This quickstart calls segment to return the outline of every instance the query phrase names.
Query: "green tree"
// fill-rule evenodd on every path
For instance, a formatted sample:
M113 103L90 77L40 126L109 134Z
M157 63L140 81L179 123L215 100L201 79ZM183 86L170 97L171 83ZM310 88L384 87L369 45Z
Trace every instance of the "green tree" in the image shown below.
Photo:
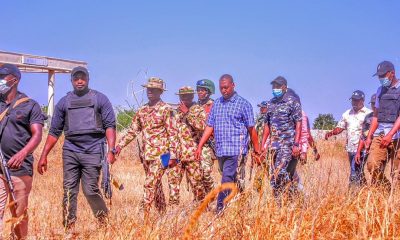
M337 124L337 120L336 122L332 114L319 114L317 118L314 121L313 125L313 129L324 130L332 130Z
M120 131L129 128L130 125L132 121L132 119L135 113L135 110L133 109L124 109L120 107L118 107L117 106L116 111L117 130L118 131Z
M42 112L47 115L48 110L48 106L46 105L42 105L41 108Z

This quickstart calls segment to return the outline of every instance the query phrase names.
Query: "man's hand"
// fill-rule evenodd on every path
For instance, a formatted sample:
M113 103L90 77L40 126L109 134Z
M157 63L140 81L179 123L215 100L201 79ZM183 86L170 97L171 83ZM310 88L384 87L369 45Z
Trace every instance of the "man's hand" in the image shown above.
M119 156L122 150L120 146L118 146L115 148L116 150L115 156Z
M175 167L178 163L177 159L170 159L168 165L169 168Z
M356 163L359 165L361 164L361 156L360 152L357 152L354 158Z
M42 156L39 161L37 166L37 170L39 173L39 174L43 175L47 170L47 156Z
M20 151L15 154L15 155L10 158L7 164L9 168L14 169L19 169L21 166L23 162L28 154L23 150Z
M107 155L107 160L109 164L113 164L116 160L115 155L111 152L109 151Z
M200 161L201 160L202 150L202 149L198 147L195 153L195 157L196 161Z
M330 132L327 132L325 135L325 140L327 140L334 135L333 134L330 130Z
M300 153L300 149L299 146L293 146L292 149L292 155L295 157L299 157Z
M261 157L263 156L259 153L253 152L252 151L251 156L254 161L258 166L262 164L264 158Z
M317 151L314 155L314 160L317 161L320 159L320 155Z
M388 147L392 141L393 136L389 134L385 136L384 136L381 141L380 148L383 149Z
M179 106L179 110L185 114L189 111L189 108L182 102L180 102Z
M365 141L364 145L365 143L365 148L367 151L368 152L371 146L372 142L372 138L370 137L368 137Z
M307 153L304 153L304 152L300 154L300 162L303 166L304 165L307 163Z
M314 160L317 161L320 159L320 155L316 147L313 149Z

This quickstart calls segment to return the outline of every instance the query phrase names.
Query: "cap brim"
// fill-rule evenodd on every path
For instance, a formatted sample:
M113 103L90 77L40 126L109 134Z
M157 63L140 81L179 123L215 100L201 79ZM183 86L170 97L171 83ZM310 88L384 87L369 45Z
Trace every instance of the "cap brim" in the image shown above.
M377 76L381 76L386 74L388 72L376 72L373 76L373 77Z
M352 96L349 100L355 99L356 100L363 100L366 98L360 97L354 97Z
M73 76L79 73L82 73L87 76L89 75L88 72L86 72L82 70L77 70L79 71L76 71L70 74Z
M145 84L140 86L143 86L141 87L148 88L159 89L165 91L167 91L167 89L165 89L157 87L151 86Z

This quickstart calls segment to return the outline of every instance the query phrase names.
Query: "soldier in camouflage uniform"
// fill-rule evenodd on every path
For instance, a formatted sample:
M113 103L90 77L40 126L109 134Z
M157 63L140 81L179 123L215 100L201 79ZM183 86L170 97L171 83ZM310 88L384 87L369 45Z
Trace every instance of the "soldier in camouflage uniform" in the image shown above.
M213 189L214 185L214 180L212 176L213 166L215 158L216 160L214 145L214 140L212 137L202 149L202 156L201 163L203 171L203 180L202 180L206 195ZM214 102L214 100L210 98L211 94L215 94L215 86L212 80L204 79L197 81L196 85L198 97L198 104L203 107L208 117Z
M265 145L268 137L270 136L270 151L271 149L270 158L271 158L270 173L271 178L270 183L276 197L279 197L285 190L289 190L290 193L295 190L292 182L296 167L299 158L300 152L299 144L302 118L301 105L299 101L292 95L287 93L287 82L285 78L279 76L270 83L272 84L273 98L268 103L268 110L266 115L264 131L262 144L264 153L267 149Z
M159 211L165 211L165 202L163 202L163 194L161 180L165 170L162 166L160 159L161 155L169 152L171 155L171 160L168 162L170 167L176 166L177 162L176 158L176 154L178 139L178 132L173 114L173 109L169 105L162 101L160 97L165 89L163 79L153 77L149 79L147 85L141 85L147 89L147 95L149 102L139 109L134 116L132 123L127 133L123 135L117 146L116 150L118 155L123 147L127 146L130 142L136 138L139 133L143 133L144 151L144 159L143 164L146 177L144 187L144 195L143 206L145 213L145 217L149 213L152 203L156 200L155 204Z
M256 123L255 128L259 138L259 143L260 141L261 143L263 134L265 119L268 108L267 107L267 101L262 101L261 103L257 105L260 109L260 111L259 115L256 120Z
M255 127L258 137L260 143L262 142L263 132L264 131L265 119L267 111L267 101L262 101L261 103L257 105L260 109L260 111L259 115L256 120L256 124ZM255 178L254 183L254 187L259 193L264 184L265 173L267 173L268 169L268 164L264 161L263 161L261 166L256 166ZM251 166L251 172L254 167L255 163L255 159L252 159Z
M199 141L205 128L205 124L206 114L204 108L193 102L194 96L194 89L190 87L182 87L177 94L180 99L180 104L177 110L176 117L179 142L177 150L178 159L180 160L179 164L175 167L167 171L169 185L170 187L170 204L178 205L180 198L180 184L185 173L194 194L195 203L200 201L205 197L204 189L202 182L203 171L202 170L200 161L196 161L194 153L195 153Z

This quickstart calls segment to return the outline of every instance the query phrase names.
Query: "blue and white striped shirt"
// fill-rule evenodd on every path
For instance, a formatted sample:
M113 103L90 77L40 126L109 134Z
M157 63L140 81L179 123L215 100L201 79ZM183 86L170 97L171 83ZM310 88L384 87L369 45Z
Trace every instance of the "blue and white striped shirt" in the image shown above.
M225 99L221 97L215 101L210 113L207 124L208 126L213 127L216 146L216 153L217 157L230 156L234 156L247 153L249 140L248 127L254 127L255 123L253 109L250 103L235 92L233 96L229 99Z

